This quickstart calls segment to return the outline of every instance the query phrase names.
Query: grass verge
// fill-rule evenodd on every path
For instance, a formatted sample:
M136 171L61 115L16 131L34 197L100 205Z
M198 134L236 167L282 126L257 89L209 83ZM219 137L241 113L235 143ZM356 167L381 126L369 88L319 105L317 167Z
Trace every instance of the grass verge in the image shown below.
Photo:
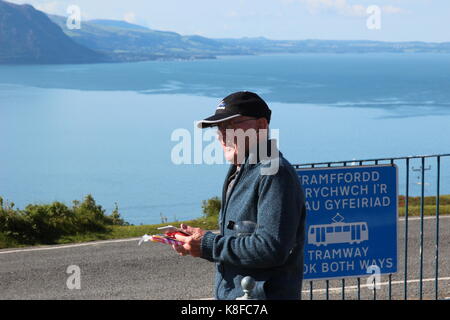
M162 224L148 225L142 225L136 226L132 225L126 226L122 226L114 225L107 228L106 232L89 232L63 236L54 243L57 244L63 244L78 243L102 240L123 239L143 236L145 234L157 234L161 232L156 228L168 225L178 226L182 223L195 227L199 227L206 230L214 230L218 229L217 217L202 217L202 218L186 221L170 222ZM17 248L30 246L31 245L21 244L8 237L4 234L0 232L0 249L9 248ZM38 246L42 244L34 244Z

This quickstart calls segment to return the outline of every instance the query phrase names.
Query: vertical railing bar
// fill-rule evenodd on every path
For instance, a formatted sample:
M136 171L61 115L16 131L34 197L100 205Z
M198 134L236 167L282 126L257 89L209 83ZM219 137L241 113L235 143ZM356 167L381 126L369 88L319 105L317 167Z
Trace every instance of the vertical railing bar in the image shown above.
M342 281L342 300L345 300L345 278L343 278ZM347 166L347 162L343 162L343 166L345 167Z
M313 281L310 281L310 300L313 300ZM311 168L314 168L315 166L315 164L313 164L312 163Z
M409 158L407 158L406 161L406 186L405 207L405 255L404 260L405 258L404 277L404 300L407 300L407 290L408 268L408 220L409 198Z
M419 299L422 300L423 298L423 259L424 231L424 197L425 189L424 191L425 169L425 159L426 158L422 157L421 178L421 197L420 218L421 216L420 222L421 220L420 229L420 272L419 293Z
M361 299L360 292L361 287L360 286L360 279L358 276L357 281L357 285L358 289L357 294L357 299L359 300Z
M388 284L389 282L388 289L388 300L392 300L392 274L389 274L388 277Z
M373 300L376 300L376 277L374 277L373 284ZM375 165L378 165L378 160L375 160Z
M376 280L374 276L373 283L373 300L376 300Z
M388 286L388 299L391 300L392 300L392 274L389 274L388 281L389 285ZM391 159L390 162L391 165L394 165L394 159Z
M329 280L326 280L326 300L329 300ZM331 163L328 163L327 166L330 167L331 167Z
M357 289L358 287L357 294L357 299L360 300L361 298L361 280L359 276L357 279ZM363 161L359 161L359 165L361 166L363 165Z
M437 156L437 178L436 199L436 243L435 264L435 300L439 299L438 298L438 278L439 256L439 221L440 215L439 217L440 195L440 156Z

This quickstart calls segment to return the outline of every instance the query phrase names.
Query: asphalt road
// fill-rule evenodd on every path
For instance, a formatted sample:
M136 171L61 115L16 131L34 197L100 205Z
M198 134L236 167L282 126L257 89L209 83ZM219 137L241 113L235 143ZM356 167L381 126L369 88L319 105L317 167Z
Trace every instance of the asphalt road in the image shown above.
M212 299L213 292L214 265L204 260L190 257L180 257L167 245L155 243L145 243L139 247L137 238L124 240L104 241L74 245L0 250L0 299ZM427 217L424 221L423 279L423 299L433 299L435 291L435 257L436 219ZM408 299L419 299L420 261L420 220L413 218L409 220L408 245ZM450 217L441 217L440 222L438 291L440 300L450 297ZM399 229L399 273L392 275L391 283L391 299L404 299L404 243L405 222L401 219ZM330 280L328 294L330 299L342 299L342 280ZM344 295L346 299L357 299L357 279L346 279ZM313 299L322 299L326 298L325 281L315 281L312 288ZM77 285L72 280L74 275L67 273L68 267L73 265L78 266L80 273L80 289L69 289L67 285ZM381 289L376 291L376 299L388 299L388 276L383 275L381 281ZM366 287L366 278L361 278L360 299L373 299L375 293ZM310 281L303 283L303 299L311 299Z
M170 246L157 243L144 243L138 248L138 239L116 242L101 241L85 245L63 246L56 246L38 249L10 251L0 251L0 299L198 299L212 296L213 290L213 271L214 265L204 260L178 256ZM69 289L65 283L72 274L65 273L70 265L78 265L80 272L80 289Z

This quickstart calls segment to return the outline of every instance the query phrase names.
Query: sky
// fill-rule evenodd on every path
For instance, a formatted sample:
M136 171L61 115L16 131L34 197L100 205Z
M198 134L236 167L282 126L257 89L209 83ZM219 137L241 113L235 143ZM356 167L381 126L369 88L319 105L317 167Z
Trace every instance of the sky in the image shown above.
M90 0L8 0L20 4L27 3L42 11L49 13L68 16L67 9L70 5L76 5L80 8L82 19L106 19L123 20L145 26L157 30L172 31L185 35L199 35L211 38L265 37L271 39L289 40L316 39L344 40L412 41L450 42L450 0L229 0L225 1L211 0ZM366 12L370 6L375 6L375 11Z

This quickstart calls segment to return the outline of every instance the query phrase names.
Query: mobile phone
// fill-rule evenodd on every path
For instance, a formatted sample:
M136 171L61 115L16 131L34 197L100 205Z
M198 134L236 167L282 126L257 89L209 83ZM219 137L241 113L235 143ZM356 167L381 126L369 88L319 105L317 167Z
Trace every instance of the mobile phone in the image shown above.
M177 233L184 236L191 236L188 233L180 229L170 225L168 226L167 226L156 228L166 234L168 236L172 238L175 238L175 234L177 234Z

